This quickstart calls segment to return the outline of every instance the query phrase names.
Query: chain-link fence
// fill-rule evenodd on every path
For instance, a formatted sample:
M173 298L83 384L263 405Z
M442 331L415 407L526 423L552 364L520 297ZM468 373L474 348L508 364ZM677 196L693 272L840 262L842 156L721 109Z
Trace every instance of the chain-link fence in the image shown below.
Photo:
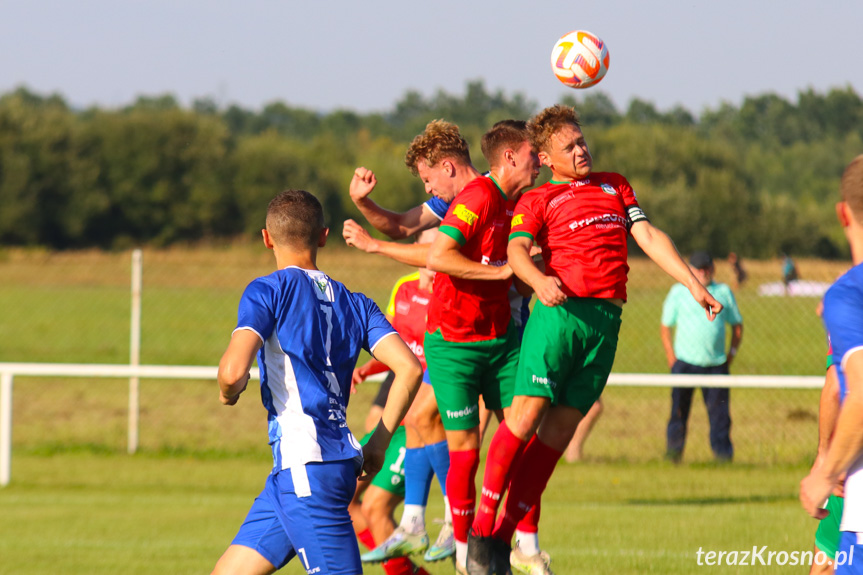
M8 250L0 253L0 362L129 363L131 253L53 253ZM144 251L140 363L166 365L217 365L236 321L236 307L244 286L253 278L272 271L272 254L256 246ZM816 310L823 289L848 267L847 263L798 260L799 281L788 288L782 284L782 261L743 261L749 277L742 286L734 286L746 330L732 374L823 376L826 351L824 335ZM39 451L82 449L125 451L128 410L128 382L115 379L19 378L15 379L13 449ZM140 385L140 449L155 452L256 452L267 458L265 417L256 393L248 393L236 408L220 406L214 381L143 380ZM798 462L812 458L817 434L818 390L768 389L734 389L731 394L732 434L738 463ZM605 410L585 448L587 458L638 461L660 459L665 453L665 429L670 409L670 389L610 387L604 395ZM659 333L662 302L673 281L650 261L632 257L628 295L615 373L668 373ZM319 267L355 291L363 291L384 307L395 279L413 270L403 265L342 247L335 242L320 253ZM698 393L693 403L685 462L711 460L704 406ZM352 400L348 423L358 434L376 386L370 382ZM733 285L730 265L718 260L716 279Z

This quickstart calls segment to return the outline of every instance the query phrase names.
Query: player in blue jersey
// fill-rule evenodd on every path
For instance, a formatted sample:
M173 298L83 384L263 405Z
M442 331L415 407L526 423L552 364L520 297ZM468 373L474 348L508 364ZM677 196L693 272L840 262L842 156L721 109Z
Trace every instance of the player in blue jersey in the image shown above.
M845 499L841 527L842 535L835 559L836 574L863 573L863 424L863 312L863 154L850 162L843 175L841 185L842 200L837 205L837 214L849 241L854 267L835 282L825 295L823 316L826 329L830 336L840 393L840 407L832 439L821 464L813 468L808 476L801 481L800 498L803 507L814 517L821 519L829 513L820 507L838 484L842 473L847 472L844 490Z
M357 544L348 510L358 475L371 476L381 468L390 439L406 413L420 385L423 368L371 299L351 292L316 268L317 248L325 246L327 234L320 202L306 191L290 190L281 193L269 203L262 241L274 253L278 270L249 284L240 300L237 326L219 365L218 376L221 403L234 406L249 381L249 371L256 355L260 372L261 397L268 414L269 441L275 464L232 544L217 562L213 574L267 574L276 571L298 554L307 573L356 575L362 573ZM363 348L388 365L396 373L381 420L369 441L362 448L347 427L346 414L353 368Z

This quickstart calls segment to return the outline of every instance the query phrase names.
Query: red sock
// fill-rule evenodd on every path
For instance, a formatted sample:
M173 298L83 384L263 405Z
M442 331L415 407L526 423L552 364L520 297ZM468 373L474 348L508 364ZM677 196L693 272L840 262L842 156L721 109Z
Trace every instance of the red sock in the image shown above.
M541 501L537 501L537 502L518 524L516 530L526 533L537 533L540 516Z
M413 563L408 557L399 557L388 560L381 564L387 575L415 575L417 567Z
M454 535L455 541L467 542L467 535L473 521L476 499L475 479L479 461L479 449L459 451L450 451L450 467L446 482L447 496L451 507Z
M507 499L504 512L495 527L494 536L507 542L511 542L516 526L532 507L538 502L552 474L555 467L563 452L553 449L537 439L526 449L511 482L510 493Z
M515 462L519 459L526 443L512 433L504 421L500 425L491 442L488 452L479 506L472 526L474 534L481 537L491 536L501 498L509 481L510 474Z
M363 531L357 534L358 539L366 548L370 550L375 548L376 544L373 536L368 528Z
M540 516L541 501L537 501L535 505L531 509L517 525L517 530L526 533L537 533ZM535 434L528 443L528 446L538 440Z

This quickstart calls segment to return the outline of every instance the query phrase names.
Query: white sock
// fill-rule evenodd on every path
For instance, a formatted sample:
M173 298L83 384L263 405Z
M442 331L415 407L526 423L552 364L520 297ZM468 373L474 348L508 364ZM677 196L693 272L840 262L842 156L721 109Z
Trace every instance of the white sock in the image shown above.
M404 507L400 525L405 531L411 534L416 534L426 531L424 520L425 516L425 506L413 504L409 505L405 504Z
M528 556L536 555L540 553L540 550L537 533L532 533L516 530L515 535L515 539L516 547L519 548L522 553Z
M461 566L466 568L467 548L467 542L461 542L457 540L455 541L456 555L456 562Z
M445 522L451 524L452 522L452 513L448 497L444 496L445 510Z

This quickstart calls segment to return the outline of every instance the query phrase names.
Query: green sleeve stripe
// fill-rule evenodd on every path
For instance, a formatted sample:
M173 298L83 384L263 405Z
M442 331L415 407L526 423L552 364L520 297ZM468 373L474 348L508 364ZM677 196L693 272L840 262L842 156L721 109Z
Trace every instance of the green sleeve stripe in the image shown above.
M439 226L439 231L445 234L450 237L457 242L460 246L464 246L467 240L466 239L461 232L461 231L454 227L446 225Z
M528 232L522 231L518 231L516 232L512 232L509 236L509 240L511 240L518 237L526 237L532 240L534 240L534 239L533 235Z

